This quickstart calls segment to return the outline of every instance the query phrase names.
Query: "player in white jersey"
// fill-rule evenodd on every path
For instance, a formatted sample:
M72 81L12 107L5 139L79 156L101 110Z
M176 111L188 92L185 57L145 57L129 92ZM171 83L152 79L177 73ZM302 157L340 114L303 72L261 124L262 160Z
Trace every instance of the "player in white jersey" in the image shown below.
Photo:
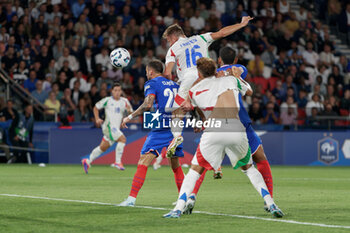
M200 109L206 120L215 120L221 122L220 130L216 129L205 129L192 162L191 168L185 178L182 185L177 203L174 209L163 216L167 218L178 218L184 210L186 202L195 185L196 182L205 169L214 170L219 168L226 153L233 167L236 168L240 167L249 178L253 185L269 206L272 214L276 217L282 217L283 215L274 202L259 171L252 165L251 153L246 134L245 129L239 118L239 95L252 94L250 86L241 79L230 76L217 79L215 76L216 70L216 64L211 58L200 58L197 62L200 81L190 89L189 93L192 104ZM233 78L237 82L232 82Z
M166 57L166 66L164 74L165 78L170 76L175 63L177 67L177 75L180 83L180 87L175 99L173 107L176 109L173 113L175 116L174 121L180 121L184 113L179 107L188 97L188 92L198 77L198 72L196 66L196 61L202 57L209 57L208 49L211 43L215 40L228 36L247 25L249 21L253 19L249 16L242 17L241 23L225 27L217 32L209 32L204 34L191 36L192 37L186 37L182 29L179 25L175 24L168 27L163 34L163 38L166 38L168 42L171 46L168 51ZM174 138L167 150L167 157L172 157L176 150L176 147L182 143L183 139L181 135L182 130L177 127L172 127L172 131Z
M132 107L129 101L125 98L121 97L122 91L121 85L119 83L115 83L112 88L112 96L106 97L96 103L93 110L95 119L98 126L102 126L103 135L104 135L100 145L95 148L91 153L89 159L83 159L82 164L84 168L85 173L88 173L88 169L90 168L92 162L100 155L116 142L117 143L115 151L115 163L112 165L120 170L125 169L121 161L122 156L124 148L126 142L126 138L120 129L124 113L125 112L132 113L133 111ZM99 111L104 109L105 113L105 120L102 120L99 116Z

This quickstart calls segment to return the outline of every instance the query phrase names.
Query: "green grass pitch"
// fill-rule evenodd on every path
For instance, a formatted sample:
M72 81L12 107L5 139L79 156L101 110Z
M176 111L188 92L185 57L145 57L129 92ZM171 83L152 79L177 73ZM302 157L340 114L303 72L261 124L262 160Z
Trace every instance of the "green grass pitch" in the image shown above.
M226 214L231 216L217 216L204 213L194 213L189 216L183 216L179 219L163 219L162 215L169 210L123 207L117 207L111 204L118 204L128 196L133 176L136 170L136 166L127 166L125 171L120 171L107 166L93 166L88 175L84 174L82 167L77 165L49 165L45 167L39 167L35 165L0 165L0 232L129 232L203 232L312 232L350 232L350 173L348 167L291 167L273 166L272 170L274 178L274 196L276 202L286 215L281 222L268 221L275 219L269 214L264 212L262 199L251 185L247 177L241 172L228 167L223 168L224 176L222 180L213 180L212 172L208 172L198 196L195 210L221 214ZM155 172L150 166L144 185L139 194L136 205L170 209L177 196L177 192L172 171L169 167L164 166ZM5 194L65 199L61 200L7 196ZM112 205L103 205L95 203L69 202L65 200L91 201L107 203ZM314 226L308 223L344 226L344 228L331 228L320 225ZM249 219L248 216L253 216L264 219ZM284 221L297 221L299 224ZM243 218L235 217L242 214Z

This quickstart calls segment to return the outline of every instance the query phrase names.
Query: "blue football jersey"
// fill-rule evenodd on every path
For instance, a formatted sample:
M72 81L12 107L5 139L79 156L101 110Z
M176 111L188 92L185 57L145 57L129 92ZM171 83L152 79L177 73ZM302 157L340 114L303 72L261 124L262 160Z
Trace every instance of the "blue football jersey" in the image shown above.
M243 104L242 97L240 93L239 96L239 102L240 106L239 115L241 123L247 128L251 123L251 120ZM233 65L230 65L222 67L216 70L219 72L219 71L223 71L230 68L234 66L243 68L244 71L241 76L244 80L246 78L247 74L247 70L245 66L237 64Z
M162 114L160 117L160 121L163 122L163 118L171 119L171 115L173 103L179 87L179 85L172 81L161 76L159 76L155 78L146 82L144 86L144 89L145 97L149 95L154 95L155 97L155 102L154 100L153 107L154 111L158 111Z

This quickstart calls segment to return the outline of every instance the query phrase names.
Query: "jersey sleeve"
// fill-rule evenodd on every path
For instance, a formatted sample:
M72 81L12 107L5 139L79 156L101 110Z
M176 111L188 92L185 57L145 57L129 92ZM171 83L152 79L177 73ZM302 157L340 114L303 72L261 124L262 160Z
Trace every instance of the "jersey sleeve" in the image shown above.
M172 49L173 48L169 48L169 49L166 55L165 64L167 64L171 62L176 62L176 58L175 54Z
M100 110L106 106L108 102L109 98L110 97L106 97L102 99L95 104L96 108Z
M193 107L197 107L197 105L194 99L193 98L193 92L195 91L192 87L189 91L189 98Z
M209 32L204 34L199 35L201 39L202 39L206 42L209 47L213 41L214 41L211 35L213 33Z
M150 81L146 83L144 87L144 94L146 98L148 95L152 95L156 96L156 92L157 88L156 87L156 83L152 81Z

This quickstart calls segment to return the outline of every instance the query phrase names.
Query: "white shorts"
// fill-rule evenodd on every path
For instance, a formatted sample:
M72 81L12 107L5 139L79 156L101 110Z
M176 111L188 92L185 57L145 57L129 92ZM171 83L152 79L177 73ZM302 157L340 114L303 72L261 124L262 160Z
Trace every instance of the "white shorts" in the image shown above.
M176 108L180 107L181 104L185 101L189 94L189 90L190 90L193 84L198 78L198 70L195 68L191 69L189 69L184 75L182 79L178 80L180 81L180 86L174 102L173 107Z
M252 162L250 150L247 137L246 132L238 131L233 132L205 132L203 133L195 155L192 161L192 165L199 165L209 170L218 170L224 158L226 153L233 167L237 168L247 164L251 164Z
M111 145L115 142L123 135L124 135L119 128L113 127L104 126L102 127L103 135L103 140L107 141Z

